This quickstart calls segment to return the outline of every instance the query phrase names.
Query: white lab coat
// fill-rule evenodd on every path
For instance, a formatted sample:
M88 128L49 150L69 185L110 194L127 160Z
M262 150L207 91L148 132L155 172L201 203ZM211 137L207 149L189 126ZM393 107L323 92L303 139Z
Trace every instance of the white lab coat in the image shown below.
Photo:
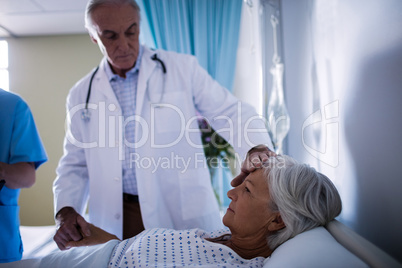
M241 130L246 125L251 129L265 129L264 124L259 120L246 121L257 114L251 106L242 104L225 89L212 79L204 69L200 67L195 57L161 50L153 51L145 47L139 73L136 102L135 133L137 147L131 160L135 168L140 205L145 228L161 227L179 229L199 227L208 231L222 227L216 199L211 186L209 174L202 148L195 146L201 144L200 134L195 116L197 111L209 119L214 129L224 129L223 136L230 141L242 158L252 146L259 144L272 144L266 131L259 132L251 131L245 135ZM117 99L104 71L104 66L108 62L103 59L93 81L91 94L88 107L91 114L89 121L82 120L81 114L85 105L91 73L79 81L71 90L67 99L67 130L64 146L64 154L57 169L57 177L54 183L55 212L66 206L74 207L78 213L84 214L88 203L89 221L122 239L122 164L124 136L122 113ZM161 64L150 57L156 53L166 66L167 74L163 73ZM220 119L216 116L228 116Z

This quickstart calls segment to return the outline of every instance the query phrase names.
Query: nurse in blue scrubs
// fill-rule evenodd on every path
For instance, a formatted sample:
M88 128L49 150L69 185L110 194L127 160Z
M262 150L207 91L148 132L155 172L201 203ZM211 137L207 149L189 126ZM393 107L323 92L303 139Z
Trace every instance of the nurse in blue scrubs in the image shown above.
M19 228L19 212L18 199L21 188L31 187L35 181L35 170L43 163L47 161L47 156L34 122L33 117L29 108L22 98L12 93L0 89L0 189L0 263L15 261L22 259L23 248Z

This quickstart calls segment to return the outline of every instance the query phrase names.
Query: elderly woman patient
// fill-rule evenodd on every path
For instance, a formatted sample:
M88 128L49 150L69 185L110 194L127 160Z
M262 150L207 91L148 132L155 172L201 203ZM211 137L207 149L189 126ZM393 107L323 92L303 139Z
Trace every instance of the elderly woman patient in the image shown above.
M74 247L85 245L91 245L108 242L101 246L81 248L77 248L64 252L59 252L42 259L41 266L54 266L59 263L65 265L70 261L79 262L79 257L70 258L73 254L82 255L89 259L88 254L81 254L80 250L84 249L91 252L101 252L92 255L94 259L101 255L107 258L108 263L104 263L104 267L136 267L140 265L159 266L175 266L182 267L202 265L212 267L223 265L228 267L233 266L262 267L264 259L269 257L277 247L289 239L303 232L319 226L325 225L341 213L341 200L336 188L328 178L307 165L298 163L288 156L271 157L262 167L249 174L241 184L228 192L231 202L223 219L223 223L228 229L212 232L207 232L197 229L179 231L164 229L149 229L132 238L120 242L112 235L94 226L91 226L93 235L78 242L71 242L69 246Z

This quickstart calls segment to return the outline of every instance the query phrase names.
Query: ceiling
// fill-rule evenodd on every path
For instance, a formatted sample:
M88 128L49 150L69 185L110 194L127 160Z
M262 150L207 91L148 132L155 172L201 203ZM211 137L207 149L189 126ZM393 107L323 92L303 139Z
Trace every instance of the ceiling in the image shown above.
M0 0L0 37L19 37L45 35L76 34L86 33L84 26L84 13L87 0Z

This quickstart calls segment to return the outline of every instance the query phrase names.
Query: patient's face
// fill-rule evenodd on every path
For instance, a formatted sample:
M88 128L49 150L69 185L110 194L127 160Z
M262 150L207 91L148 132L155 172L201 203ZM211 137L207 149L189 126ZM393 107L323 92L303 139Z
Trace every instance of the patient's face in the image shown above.
M268 226L274 215L269 206L270 196L268 186L266 180L263 176L263 169L257 169L257 170L248 175L242 184L233 189L228 192L228 197L232 200L222 222L231 230L232 234L248 237L253 234L258 233L264 235L268 235Z

